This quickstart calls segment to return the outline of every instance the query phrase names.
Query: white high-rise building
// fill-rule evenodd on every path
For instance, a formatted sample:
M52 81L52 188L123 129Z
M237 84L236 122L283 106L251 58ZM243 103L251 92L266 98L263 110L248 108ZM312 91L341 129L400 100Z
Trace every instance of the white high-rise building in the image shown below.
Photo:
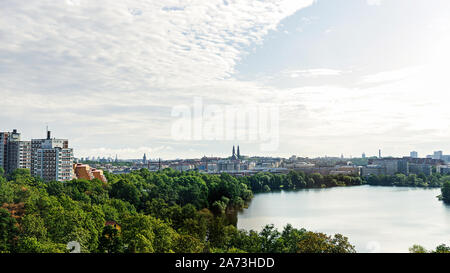
M32 173L34 176L38 176L42 178L46 181L65 181L73 179L74 175L73 170L73 164L74 160L73 153L73 149L68 147L68 139L55 139L50 137L50 131L47 131L47 139L34 139L31 141L33 162L32 167Z
M410 157L413 158L418 158L418 152L414 151L413 151L411 152L410 153Z

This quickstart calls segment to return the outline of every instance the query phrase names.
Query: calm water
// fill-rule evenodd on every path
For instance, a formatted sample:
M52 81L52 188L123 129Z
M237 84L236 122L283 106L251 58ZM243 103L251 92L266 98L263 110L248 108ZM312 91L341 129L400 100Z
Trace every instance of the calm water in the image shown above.
M358 252L408 252L408 248L415 244L419 244L431 249L442 243L450 244L450 206L446 206L435 197L440 194L440 189L432 189L366 186L357 187L341 187L326 189L312 189L293 192L281 192L256 194L248 208L238 214L237 228L259 230L266 224L274 224L280 231L288 222L298 228L302 227L308 230L331 234L340 233L348 237L350 242L355 245Z

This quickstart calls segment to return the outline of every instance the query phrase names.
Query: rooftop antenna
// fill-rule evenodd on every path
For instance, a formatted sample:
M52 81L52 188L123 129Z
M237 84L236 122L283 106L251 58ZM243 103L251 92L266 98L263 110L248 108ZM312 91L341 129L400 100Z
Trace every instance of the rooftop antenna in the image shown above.
M51 137L50 132L48 128L48 122L46 125L46 131L47 139L50 139Z

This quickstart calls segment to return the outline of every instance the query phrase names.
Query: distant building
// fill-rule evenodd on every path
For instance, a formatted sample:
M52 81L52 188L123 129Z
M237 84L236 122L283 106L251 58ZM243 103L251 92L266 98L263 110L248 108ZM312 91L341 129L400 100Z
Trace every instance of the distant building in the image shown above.
M237 160L219 160L217 164L218 173L219 172L227 172L240 171L241 169L241 165L239 161Z
M442 160L446 162L446 163L450 163L450 155L443 155L441 159Z
M385 174L385 169L383 166L373 165L369 165L361 168L361 176L367 176L376 175L376 176Z
M418 158L418 152L417 151L413 151L411 152L410 153L410 157L413 158Z
M414 174L418 175L420 174L424 174L428 176L432 175L432 170L433 165L428 164L424 163L423 164L419 163L409 163L409 174Z
M352 165L346 165L344 166L336 166L328 173L331 175L336 175L340 174L347 175L360 175L360 168L356 166Z
M231 160L237 160L238 159L238 155L237 157L235 150L235 146L233 145L232 153Z
M380 166L385 169L384 170L384 174L387 175L393 175L402 171L401 168L402 163L402 159L389 158L383 159L379 158L381 159L375 159L369 160L369 164ZM407 170L402 170L405 171Z
M92 180L96 178L105 183L107 182L107 180L103 173L103 171L98 169L92 168L89 166L90 165L77 163L78 164L73 164L73 170L75 178L80 179Z
M450 165L440 165L442 166L437 166L437 172L443 175L449 175L450 173Z
M143 164L146 164L147 162L147 158L145 153L144 152L143 161L142 160Z
M407 175L412 174L422 174L431 175L433 168L444 164L444 161L440 160L419 158L403 157L405 158L391 158L373 159L369 159L369 165L362 168L361 173L362 176L368 176L372 174L383 175L394 175L398 173Z
M433 154L432 159L441 160L443 156L443 152L441 151L435 151Z

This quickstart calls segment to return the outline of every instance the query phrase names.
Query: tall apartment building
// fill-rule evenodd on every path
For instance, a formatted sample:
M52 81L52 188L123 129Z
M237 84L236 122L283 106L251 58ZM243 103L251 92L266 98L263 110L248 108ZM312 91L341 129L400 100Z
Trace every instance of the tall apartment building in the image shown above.
M47 181L55 180L58 181L66 181L74 178L73 165L73 149L68 147L68 139L59 139L51 138L50 131L47 131L47 139L33 139L31 142L32 163L31 170L32 175L40 177Z
M10 141L7 145L8 154L7 165L7 172L10 173L17 169L31 169L31 141Z
M66 181L74 178L73 163L73 149L69 148L68 139L59 139L51 138L51 133L47 130L47 138L43 139L33 139L30 141L21 141L21 136L15 129L11 132L0 132L0 165L7 173L11 173L16 169L29 169L33 176L38 176L47 181L53 180L60 181Z
M20 141L20 132L19 134L15 128L12 132L0 132L0 166L8 173L10 173L17 169L31 169L31 141Z
M6 172L7 149L7 141L10 133L8 132L0 132L0 168L3 168Z

